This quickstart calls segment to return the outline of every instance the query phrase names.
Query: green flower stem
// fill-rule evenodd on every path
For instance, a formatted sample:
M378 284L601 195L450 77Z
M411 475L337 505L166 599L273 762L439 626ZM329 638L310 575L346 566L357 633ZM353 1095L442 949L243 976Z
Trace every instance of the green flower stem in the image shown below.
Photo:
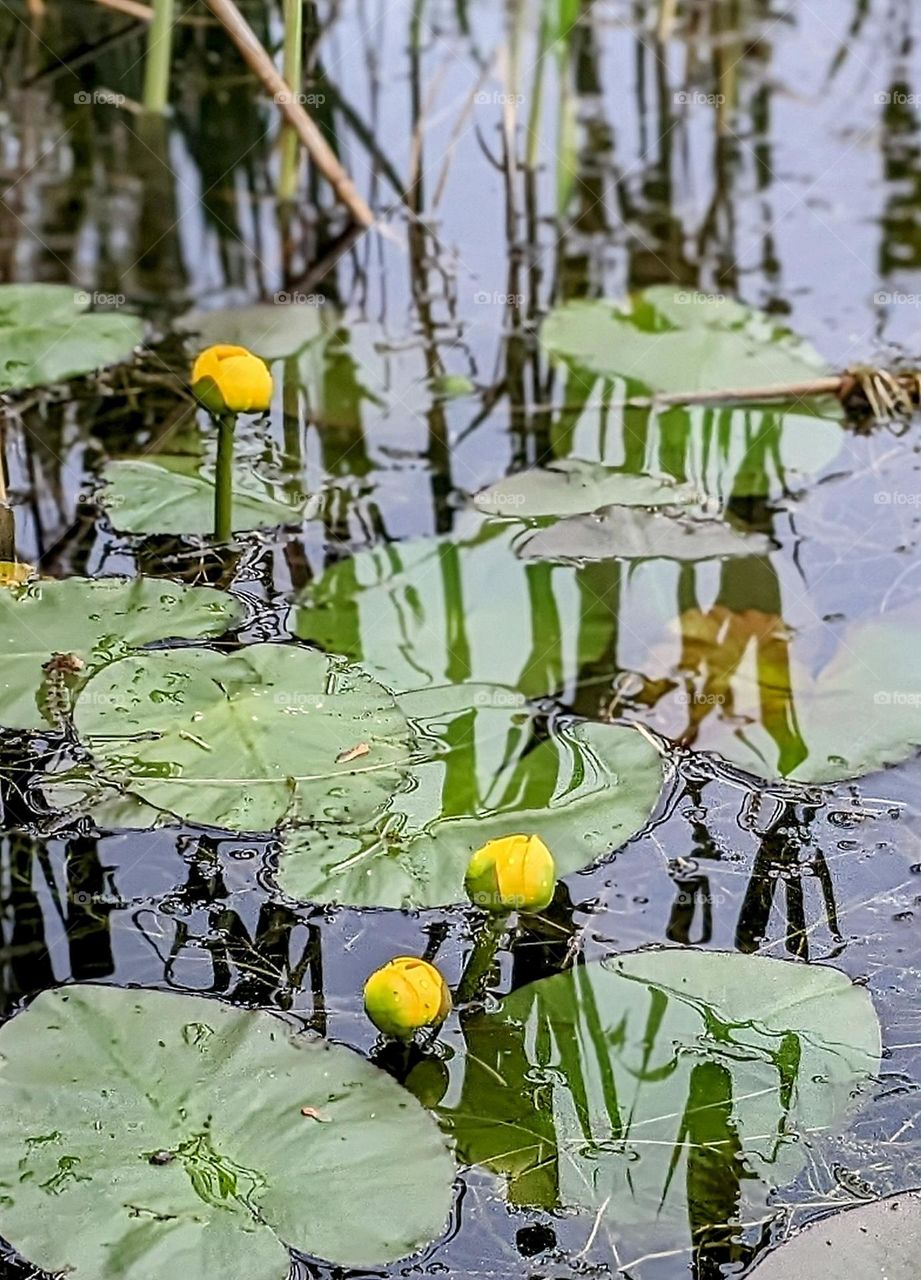
M169 100L170 76L171 67L175 0L153 0L153 17L149 29L146 60L143 98L145 106L149 111L162 114L166 110Z
M481 996L493 966L498 948L507 928L510 917L514 913L510 912L489 913L478 935L458 985L456 993L456 1004L461 1005Z
M233 449L235 422L235 414L223 414L218 419L218 447L215 483L214 536L218 541L225 542L230 540L232 533L232 517Z
M284 28L283 77L293 95L301 92L303 72L303 0L284 0ZM279 200L290 201L296 197L300 154L300 142L296 132L290 123L284 122L281 132L281 165L278 189Z

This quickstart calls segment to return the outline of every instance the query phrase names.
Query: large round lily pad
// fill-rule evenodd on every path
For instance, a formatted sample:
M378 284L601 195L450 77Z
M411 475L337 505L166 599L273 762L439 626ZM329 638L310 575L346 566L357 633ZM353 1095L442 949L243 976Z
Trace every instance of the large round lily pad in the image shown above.
M632 389L655 393L674 393L762 387L813 379L833 372L811 346L765 314L730 299L684 291L666 285L652 287L621 302L602 300L579 300L554 308L541 328L541 342L553 355L569 358L588 372L625 379Z
M285 303L261 303L248 306L207 311L192 311L182 318L179 327L198 336L200 346L231 344L245 346L268 362L293 357L310 344L326 334L333 311L321 305Z
M350 1050L301 1034L270 1014L237 1009L197 997L76 985L44 993L0 1030L0 1234L37 1268L87 1279L151 1280L170 1274L213 1280L244 1274L250 1280L286 1280L290 1246L344 1266L385 1264L412 1252L442 1232L450 1209L454 1163L434 1122L404 1089Z
M70 287L42 284L0 285L0 392L48 385L91 372L127 358L143 336L143 323L138 317L120 313L86 313L91 298Z
M652 706L634 709L666 736L718 753L735 764L764 778L788 777L807 783L828 783L861 776L903 761L921 748L921 675L916 658L921 609L913 605L845 625L820 622L792 633L779 616L758 609L730 609L721 600L732 600L739 581L727 579L727 591L707 612L695 607L673 618L665 600L657 631L650 629L644 657L645 676L660 695ZM753 579L752 563L744 571Z
M564 459L547 467L530 469L510 476L479 492L474 499L475 507L486 514L526 519L551 516L560 517L590 513L609 505L647 507L693 505L699 500L693 487L679 485L669 478L629 472L575 459Z
M568 703L582 671L602 662L616 641L621 590L616 565L578 569L566 565L524 564L514 551L518 528L513 522L477 522L450 538L421 538L371 549L332 566L299 596L291 624L300 637L352 658L397 692L450 683L468 682L507 685L535 697L559 692Z
M552 310L542 329L542 342L565 365L562 406L551 427L554 454L619 472L667 474L721 504L734 497L781 495L795 490L833 460L843 445L842 408L834 398L783 403L690 404L664 408L623 402L655 394L725 390L814 379L830 372L816 352L770 317L731 301L714 299L659 286L624 301L576 301Z
M401 696L397 701L416 729L418 746L407 789L400 789L364 830L319 823L289 832L282 850L279 885L295 898L362 906L433 907L465 900L464 875L471 853L489 839L514 832L537 833L553 851L560 876L582 869L619 847L644 825L658 800L663 768L655 748L635 729L586 723L553 726L547 736L538 735L531 715L513 690L484 686L454 686Z
M212 588L190 588L154 579L71 579L60 581L33 581L21 587L0 591L0 724L10 729L60 728L61 715L67 713L70 696L94 670L150 642L174 638L202 638L218 635L242 618L242 606L233 597ZM55 653L64 653L84 664L81 670L55 677L43 669Z
M213 469L204 467L201 458L158 455L155 460L128 459L110 462L103 471L104 487L99 498L114 528L131 533L202 537L213 534L215 497ZM305 500L303 494L289 495L283 485L258 477L251 468L238 467L234 475L232 521L235 532L300 523L305 511Z
M116 785L158 809L195 823L242 831L269 831L289 816L345 824L363 821L400 786L409 752L409 726L389 693L364 673L339 659L297 646L259 643L229 656L196 647L127 657L100 672L77 698L73 726L94 757L93 780ZM368 749L353 759L346 758L360 743Z
M668 559L679 563L734 557L766 556L772 548L771 541L764 535L739 529L724 520L691 517L683 513L609 506L585 515L574 515L526 534L517 544L518 554L525 559L567 561Z
M794 1178L823 1134L841 1127L857 1091L879 1069L880 1029L869 994L837 970L739 954L670 949L614 957L536 982L505 997L498 1011L468 1020L463 1078L453 1083L443 1118L462 1159L482 1164L504 1176L510 1201L549 1209L582 1206L602 1216L625 1269L638 1257L687 1246L715 1223L735 1227L763 1219L775 1189Z
M617 559L586 563L526 558L529 533L514 521L468 521L451 538L415 539L369 550L334 565L299 595L291 623L298 636L353 659L397 692L446 683L481 682L517 687L529 697L558 694L571 705L583 681L595 685L614 676L623 650L645 634L648 600L670 599L674 610L680 609L678 583L682 555L693 560L695 547L719 555L730 549L750 553L740 565L767 551L766 539L744 540L738 532L721 526L686 536L680 527L669 532L672 557L660 546L658 559L650 543L637 561L623 562ZM624 516L651 515L637 508L621 509ZM588 712L597 715L598 699Z
M921 1249L921 1195L915 1192L889 1197L872 1204L853 1207L824 1218L797 1235L789 1238L750 1273L754 1280L800 1280L831 1274L846 1274L849 1280L916 1280Z

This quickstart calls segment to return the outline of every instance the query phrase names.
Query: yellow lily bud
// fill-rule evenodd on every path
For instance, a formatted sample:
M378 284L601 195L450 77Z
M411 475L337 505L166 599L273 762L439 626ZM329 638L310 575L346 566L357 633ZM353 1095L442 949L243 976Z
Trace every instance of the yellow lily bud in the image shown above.
M36 576L37 572L34 567L26 563L7 561L0 561L0 587L7 587L21 584Z
M244 347L229 345L215 345L204 350L195 360L192 371L192 389L194 394L209 411L216 415L227 413L259 413L267 410L271 402L273 383L271 375L265 362Z
M442 975L434 966L419 958L399 955L371 974L364 987L364 1001L366 1013L377 1028L386 1035L409 1038L417 1028L439 1025L451 1010L452 1004L450 992Z
M465 887L472 902L490 911L519 910L533 912L541 911L548 906L554 894L556 873L554 860L548 848L537 835L515 834L489 841L471 856L465 879Z

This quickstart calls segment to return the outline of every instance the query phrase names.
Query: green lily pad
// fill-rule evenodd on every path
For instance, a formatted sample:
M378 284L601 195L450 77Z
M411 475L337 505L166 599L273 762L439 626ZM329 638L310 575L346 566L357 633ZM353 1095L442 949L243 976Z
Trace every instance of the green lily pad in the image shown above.
M772 542L764 535L742 531L723 520L691 517L681 512L610 506L586 515L572 516L526 534L517 545L518 554L525 559L571 561L668 559L679 563L733 557L767 556L772 549Z
M349 832L323 823L289 832L283 846L278 880L281 888L297 899L365 906L428 908L465 900L464 875L471 853L489 839L514 832L537 833L552 850L561 877L584 868L619 847L645 824L657 801L662 783L662 761L642 734L630 728L584 723L571 727L555 726L547 737L538 737L523 699L512 690L486 686L454 686L400 696L397 701L419 734L417 757L410 770L411 786L399 791L366 829Z
M49 385L92 372L127 358L143 336L143 322L136 316L112 313L87 313L90 297L67 286L29 284L25 285L0 285L0 392Z
M623 303L596 301L570 303L550 313L541 332L546 347L565 364L563 404L551 425L551 441L556 457L580 459L623 472L665 474L724 505L731 498L778 496L792 492L834 460L843 442L841 405L833 398L804 400L793 404L686 405L663 408L623 403L658 393L724 389L810 379L830 373L815 351L769 317L733 302L719 302L664 287L651 289Z
M670 601L673 614L681 610L675 583L678 561L644 559L622 564L618 559L583 564L522 559L516 550L525 539L515 522L467 520L452 538L416 539L375 548L332 566L299 595L289 624L299 636L329 650L348 655L397 692L448 683L496 683L519 689L530 697L558 694L570 705L581 683L613 678L621 652L633 634L647 635L647 598L656 602L656 620L661 600ZM764 541L746 542L746 551L764 551ZM648 558L653 548L641 547Z
M588 372L626 380L632 392L675 394L785 384L829 375L832 371L811 346L765 314L730 299L677 290L670 286L655 286L619 303L605 300L579 300L555 308L544 321L540 335L543 346L553 355L569 359Z
M213 469L204 467L201 459L195 457L158 455L156 460L122 460L111 462L103 470L104 487L99 498L114 528L130 533L206 537L214 532L214 492ZM241 468L235 473L233 491L233 528L235 532L300 523L305 514L306 503L302 495L293 500L286 494L283 485L258 476L249 468Z
M725 503L731 498L780 496L798 491L836 459L845 440L840 407L836 400L830 404L821 403L821 413L808 413L808 404L792 409L750 405L714 408L703 406L682 406L647 413L648 429L642 432L650 466L658 466L717 502Z
M856 1092L880 1068L880 1029L868 992L834 969L739 954L673 949L624 955L573 969L515 991L493 1012L467 1020L463 1079L453 1083L443 1120L464 1161L482 1164L504 1177L510 1202L553 1209L583 1205L603 1218L625 1270L640 1256L686 1247L715 1222L736 1226L764 1220L775 1189L796 1177L815 1141L843 1124Z
M659 627L660 644L648 643L643 665L647 678L668 690L642 716L664 735L716 752L733 763L763 778L789 777L807 783L823 784L859 777L905 760L921 747L921 680L917 660L917 637L921 623L921 608L914 605L838 627L821 622L792 634L780 617L754 609L731 609L719 599L705 612L695 607L675 618L665 603ZM757 566L747 566L749 578Z
M566 702L581 671L604 658L616 635L620 588L607 565L603 582L594 568L578 569L567 565L525 564L514 552L518 529L510 522L461 524L456 537L415 539L374 548L332 566L298 596L289 624L298 636L331 651L345 654L397 692L450 683L495 683L518 689L530 697L563 692Z
M155 579L70 579L59 581L32 581L22 587L0 590L0 722L5 728L31 730L60 727L60 715L69 709L69 699L94 671L142 645L171 638L198 639L218 635L242 619L242 605L226 593L210 588L190 588ZM55 652L71 655L85 665L82 669L55 679L42 669Z
M454 1163L434 1122L409 1093L351 1050L300 1034L268 1013L234 1009L198 997L80 985L42 993L30 1007L0 1028L3 1071L0 1080L0 1232L29 1262L45 1271L94 1280L104 1276L141 1280L174 1272L208 1280L244 1273L250 1280L286 1280L290 1264L288 1245L346 1267L379 1265L404 1257L442 1233L450 1210Z
M268 362L295 356L311 343L327 334L331 310L321 305L284 303L274 304L267 303L212 311L193 311L181 319L181 329L198 335L201 347L226 344L244 346Z
M78 696L72 722L93 757L92 782L102 787L115 785L155 808L199 824L246 832L271 831L287 816L345 825L366 821L402 782L409 753L408 724L389 693L368 676L335 657L284 644L257 644L229 655L195 647L128 657L103 669ZM361 742L369 749L353 762L338 759Z
M400 692L448 683L498 683L533 697L554 694L592 716L615 697L619 710L676 742L714 753L757 776L823 784L866 775L907 759L921 746L921 692L915 656L921 611L910 607L844 626L835 622L793 631L782 620L784 588L766 540L731 533L737 555L726 556L726 525L687 536L669 523L670 557L659 540L626 537L633 516L655 521L656 513L620 507L624 536L617 540L613 560L520 559L537 551L549 556L586 554L590 546L544 542L568 523L525 533L511 521L461 525L455 538L414 540L374 549L332 567L300 595L291 624L301 637L359 662L388 687ZM716 580L678 573L682 565L708 550L720 556ZM622 678L636 691L621 693Z
M602 507L614 505L651 507L684 505L693 506L699 501L698 494L688 486L680 487L670 478L634 474L575 459L559 461L545 468L524 471L490 486L476 495L474 501L476 508L485 514L502 515L521 519L551 516L561 517L593 512Z
M921 1197L916 1192L889 1197L872 1204L849 1208L825 1218L795 1236L786 1238L780 1247L750 1273L754 1280L800 1280L804 1277L819 1277L832 1271L846 1272L850 1280L916 1280L921 1249Z

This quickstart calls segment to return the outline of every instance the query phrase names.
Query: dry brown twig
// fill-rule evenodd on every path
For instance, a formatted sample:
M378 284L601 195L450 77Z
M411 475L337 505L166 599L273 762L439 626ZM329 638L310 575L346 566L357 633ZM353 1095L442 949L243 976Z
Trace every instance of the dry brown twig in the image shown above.
M312 161L329 183L338 199L348 210L356 224L366 228L372 226L375 220L373 212L360 194L319 128L275 66L270 56L233 0L206 0L208 7L224 28L244 59L296 132ZM100 4L148 22L153 18L152 9L136 0L95 0Z
M233 0L206 0L208 6L224 27L249 67L256 75L294 129L313 162L330 184L337 197L360 226L371 227L375 221L373 212L361 196L317 125L298 101Z
M689 405L727 405L735 403L760 403L774 401L789 401L834 396L850 411L869 412L878 422L911 415L917 410L921 401L921 372L894 372L869 366L856 366L841 374L799 382L764 386L656 395L646 402L658 407Z

